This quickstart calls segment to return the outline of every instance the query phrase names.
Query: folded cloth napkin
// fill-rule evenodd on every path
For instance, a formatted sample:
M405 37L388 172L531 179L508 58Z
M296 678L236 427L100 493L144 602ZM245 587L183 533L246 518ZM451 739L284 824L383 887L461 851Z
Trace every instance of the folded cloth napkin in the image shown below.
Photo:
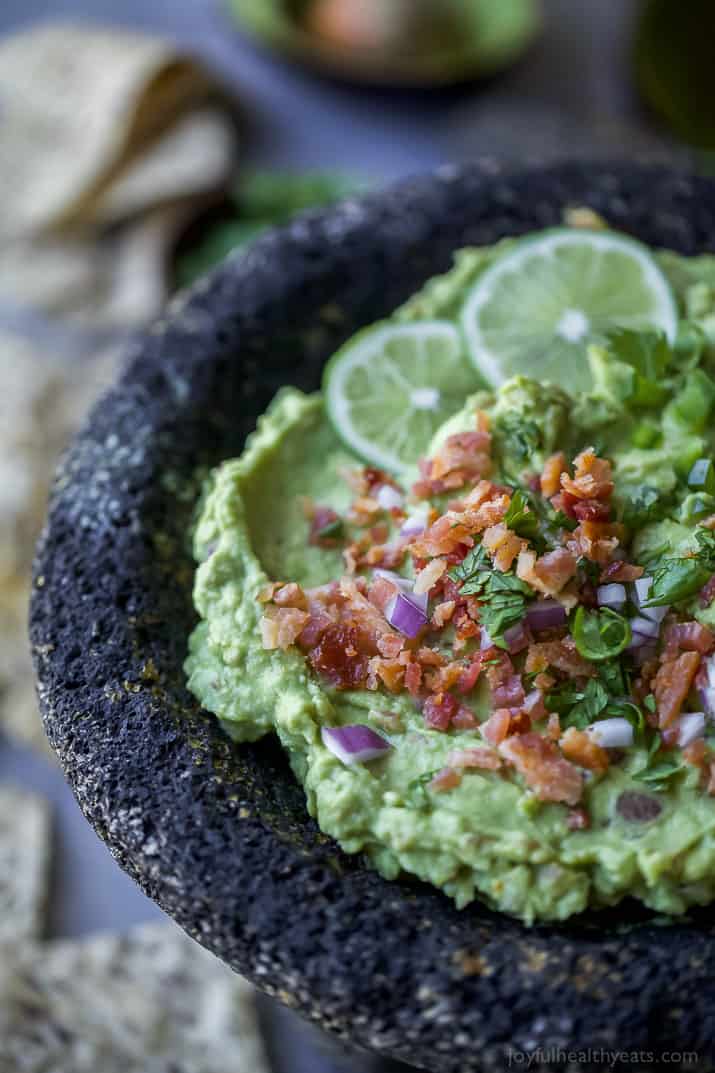
M46 494L56 459L98 391L113 378L126 335L160 311L169 292L168 254L181 228L229 185L237 164L238 140L234 109L220 85L198 61L180 52L168 41L112 28L49 24L0 40L0 730L33 744L43 743L25 631L32 549L44 515Z

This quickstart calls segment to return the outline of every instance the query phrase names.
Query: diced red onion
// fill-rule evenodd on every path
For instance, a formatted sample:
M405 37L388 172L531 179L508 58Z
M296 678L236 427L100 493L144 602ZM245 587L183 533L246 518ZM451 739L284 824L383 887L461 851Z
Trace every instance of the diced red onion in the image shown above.
M410 638L416 637L428 621L427 614L415 603L416 599L401 592L388 602L384 610L385 617L392 626Z
M626 718L615 717L598 721L588 726L587 731L594 742L605 748L624 748L632 745L634 739L633 726Z
M647 601L653 581L652 577L645 576L633 582L632 593L632 600L642 616L659 624L662 622L669 609L668 606L644 607L643 604Z
M405 520L400 531L401 535L406 536L411 536L420 534L425 530L427 523L429 509L427 505L422 505L416 507L408 516Z
M634 631L633 630L631 640L626 649L629 652L635 652L639 650L644 646L653 644L653 640L652 638Z
M480 651L485 651L493 646L493 642L486 628L483 626L481 627L480 642Z
M704 712L695 712L693 713L685 713L679 717L676 724L678 732L678 745L682 748L686 747L696 740L704 735L706 722L706 718Z
M518 623L513 626L508 628L504 633L504 641L510 654L514 655L521 651L529 645L529 636L524 623Z
M384 755L391 748L391 744L369 727L361 724L355 724L338 727L321 727L321 737L326 747L345 764L364 763Z
M404 500L403 495L391 485L383 484L379 488L375 497L382 509L387 511L402 507Z
M715 656L710 655L704 662L708 683L709 686L715 689Z
M598 587L596 591L597 602L600 607L604 607L618 611L625 605L627 598L626 590L623 584L617 583L610 583Z
M660 624L642 616L631 618L630 623L633 634L638 634L650 639L654 640L658 638L660 631Z
M526 622L530 629L536 632L565 625L567 618L566 612L562 605L553 599L543 599L535 601L528 606L526 613Z

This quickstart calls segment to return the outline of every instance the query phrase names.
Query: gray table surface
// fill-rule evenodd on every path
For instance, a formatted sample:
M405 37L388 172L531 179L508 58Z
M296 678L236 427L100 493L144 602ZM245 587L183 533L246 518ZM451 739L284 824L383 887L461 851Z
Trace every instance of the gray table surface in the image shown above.
M628 35L634 12L633 0L546 0L546 34L514 70L486 86L434 94L392 93L333 84L271 58L232 30L214 0L76 0L0 0L0 34L49 17L85 18L164 30L204 54L236 90L253 120L253 135L246 147L246 157L254 164L287 168L340 168L369 176L381 182L434 167L444 162L482 154L537 155L554 133L548 126L535 137L532 118L567 113L572 131L583 134L586 145L592 131L606 131L605 145L612 145L612 131L643 130L628 79L627 59ZM103 929L123 928L161 915L115 864L82 817L58 769L39 756L0 740L0 780L12 779L45 795L54 806L58 841L49 934L73 938ZM263 1009L276 1073L355 1073L378 1068L374 1060L344 1057L330 1049L291 1015L266 1005Z

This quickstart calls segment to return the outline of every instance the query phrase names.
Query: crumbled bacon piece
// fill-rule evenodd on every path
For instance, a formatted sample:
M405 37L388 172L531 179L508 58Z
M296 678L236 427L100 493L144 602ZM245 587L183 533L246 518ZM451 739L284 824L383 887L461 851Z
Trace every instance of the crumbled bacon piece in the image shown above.
M533 731L526 734L508 736L499 746L499 752L509 763L513 765L529 787L540 800L562 802L571 805L576 805L580 799L583 787L583 777L578 768L563 757L555 744Z
M488 477L491 466L491 434L487 431L476 430L460 432L449 436L433 457L431 478L439 479L456 472L463 473L465 477Z
M527 542L520 538L502 522L485 529L482 539L483 545L490 554L497 569L503 572L508 571L519 554L527 546Z
M428 785L431 790L437 792L446 792L459 786L462 779L461 773L449 767L445 767L437 773Z
M659 726L664 729L676 720L692 686L701 658L698 652L688 651L683 653L675 659L662 660L656 675L653 690L657 707Z
M282 582L270 582L262 587L257 594L257 600L259 603L264 604L272 602L274 593L282 586Z
M496 747L508 736L511 718L511 713L508 708L494 709L489 718L480 725L480 732L483 738L490 744Z
M377 688L377 678L383 683L390 692L397 693L402 689L404 683L405 665L395 657L389 658L373 657L369 663L369 672L367 682L369 688Z
M415 594L420 595L429 592L434 586L445 572L447 568L447 562L443 559L437 558L432 560L429 564L417 574L413 587Z
M541 670L534 678L533 684L536 689L540 690L542 694L547 692L555 684L556 680L553 676Z
M378 637L376 643L379 653L384 657L390 659L395 659L403 649L405 641L401 635L389 633L390 634L384 634Z
M369 661L363 650L364 639L357 627L337 624L332 624L323 633L319 641L308 653L308 658L313 668L339 689L348 689L357 688L364 684L367 678Z
M492 697L492 702L495 708L519 708L524 702L525 696L521 675L515 672L509 656L501 650L492 648L486 651L490 662L487 668L487 678L490 686ZM499 660L495 663L490 661Z
M609 521L611 513L611 508L609 503L605 501L594 499L588 499L575 502L573 505L573 515L580 521L588 521L605 522Z
M419 663L412 661L406 665L404 678L405 686L410 695L414 697L419 694L422 682L422 669Z
M304 610L308 610L308 600L301 586L293 582L280 587L273 593L273 602L280 607L289 607Z
M439 603L435 608L431 618L431 625L436 629L442 629L450 620L456 608L456 603L453 599Z
M450 752L447 756L447 764L452 768L475 769L498 770L502 764L501 758L489 749L483 748L466 748Z
M450 662L444 666L430 673L425 676L425 682L430 692L440 693L450 689L458 683L462 673L462 665L457 662Z
M708 749L704 738L699 738L683 749L682 753L684 761L702 771L708 756Z
M703 655L710 653L715 647L715 634L706 626L694 620L683 623L672 623L667 626L664 635L664 642L663 659L671 659L676 657L679 651L697 652Z
M263 648L269 650L278 649L285 650L295 643L309 619L309 612L295 608L282 608L268 607L260 623Z
M561 737L561 732L560 719L558 713L551 713L548 718L547 725L547 737L556 743Z
M615 560L607 565L602 571L599 579L601 584L612 582L626 583L635 581L642 577L644 572L644 567L637 565L628 563L623 561Z
M540 479L540 489L543 496L549 498L556 494L559 490L561 485L561 474L567 472L565 456L563 452L559 452L550 456L545 462Z
M398 587L391 580L381 577L377 577L371 583L368 590L368 598L371 604L380 611L383 612L390 601L394 598L398 591Z
M563 754L566 758L579 766L600 774L608 770L610 761L608 751L594 741L589 734L570 726L565 732L560 740L560 746Z
M474 688L482 670L482 663L478 654L462 671L457 681L456 686L458 692L462 694L466 694Z
M409 547L411 554L416 557L432 558L449 554L464 545L471 548L473 541L470 532L462 522L460 515L449 512L440 517L422 534L414 539Z
M611 463L607 460L598 457L593 448L586 448L574 459L574 477L572 478L566 473L562 474L560 480L562 488L576 499L583 500L608 500L613 492L614 486Z
M535 554L531 549L522 550L518 557L516 571L517 576L543 595L554 596L561 592L565 585L576 574L577 562L575 555L566 548L557 548L537 559Z
M590 817L584 808L580 806L575 808L570 809L567 818L567 827L571 830L585 830L590 828L591 824Z
M551 667L573 678L593 676L595 672L593 665L579 654L574 641L568 636L559 640L539 642L532 645L527 654L525 669L526 673L539 672L545 671Z
M616 550L624 533L623 526L619 523L611 523L583 520L570 535L566 545L577 558L585 557L601 565L607 564Z
M452 719L452 725L455 729L462 730L474 729L478 724L473 712L465 705L461 704Z
M543 695L538 688L529 692L526 696L524 702L524 711L534 720L538 720L546 717L546 710Z
M441 731L447 731L452 718L456 713L459 706L457 698L448 693L443 692L428 696L424 704L423 711L425 724L428 728Z
M340 516L330 508L311 504L310 527L308 541L312 545L327 548L336 547L340 542L338 535L330 536L321 536L321 532L329 527L340 522Z

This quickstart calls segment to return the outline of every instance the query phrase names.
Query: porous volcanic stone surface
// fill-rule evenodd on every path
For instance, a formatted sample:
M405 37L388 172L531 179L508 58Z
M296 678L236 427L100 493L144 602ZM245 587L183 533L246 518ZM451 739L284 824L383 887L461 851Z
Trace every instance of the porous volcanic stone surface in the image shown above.
M316 389L325 358L356 329L389 312L432 275L448 267L453 249L560 223L564 206L588 204L615 225L647 241L689 254L715 249L715 183L639 166L578 165L506 175L475 168L412 181L381 194L304 218L229 261L175 304L135 349L122 380L99 404L60 468L35 566L31 634L46 730L87 818L127 873L195 938L269 993L346 1040L438 1073L506 1070L510 1050L543 1052L531 1068L560 1068L566 1049L591 1050L591 1065L601 1068L597 1050L697 1050L700 1070L715 1065L715 947L712 910L669 925L631 908L585 917L567 926L526 928L477 904L460 913L437 891L413 883L385 882L358 857L348 857L309 820L301 793L274 743L235 747L187 693L181 667L194 616L187 535L200 470L236 453L280 384Z

